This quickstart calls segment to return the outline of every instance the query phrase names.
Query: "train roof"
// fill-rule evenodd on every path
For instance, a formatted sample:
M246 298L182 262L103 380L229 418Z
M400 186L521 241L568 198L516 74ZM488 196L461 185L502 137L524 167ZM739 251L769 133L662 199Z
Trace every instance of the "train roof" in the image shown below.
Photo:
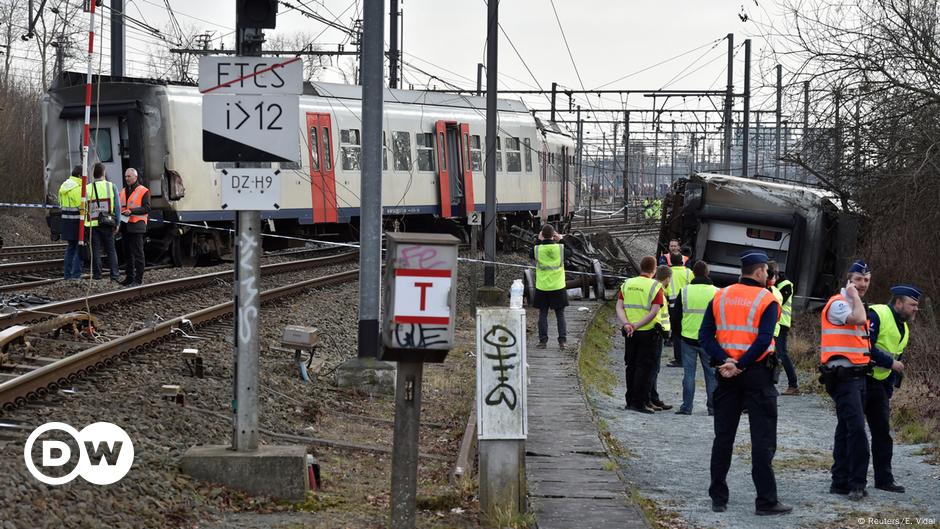
M482 97L458 94L384 88L384 102L418 105L428 105L459 108L486 110L486 99ZM317 96L328 98L355 100L361 100L361 86L320 82L305 82L303 89L304 95ZM196 88L195 83L177 82L150 78L120 77L104 75L95 75L93 82L105 84L127 84L161 86L181 88L185 90ZM77 72L63 72L53 83L49 92L76 86L83 86L87 80L85 74ZM498 111L505 112L529 113L529 108L520 100L497 99Z
M701 181L708 185L758 197L773 202L784 202L803 201L815 203L828 203L837 209L841 209L841 202L837 196L830 191L817 187L770 181L712 173L697 173L692 177Z

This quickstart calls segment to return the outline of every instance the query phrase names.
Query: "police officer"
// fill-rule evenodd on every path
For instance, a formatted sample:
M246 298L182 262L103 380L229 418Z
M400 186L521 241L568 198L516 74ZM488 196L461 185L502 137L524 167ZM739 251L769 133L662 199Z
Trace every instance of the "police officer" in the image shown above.
M772 464L776 449L777 395L772 379L773 363L773 331L779 316L779 305L766 288L768 256L761 251L749 251L741 256L742 272L740 282L720 290L707 306L699 334L700 344L719 365L717 387L714 394L715 420L715 435L711 456L711 484L709 488L713 512L725 512L730 493L726 479L730 466L734 441L742 411L747 408L751 435L751 473L757 493L755 504L757 515L779 515L791 512L793 508L778 501L776 484Z
M869 449L865 426L863 407L865 401L866 377L872 361L878 366L899 371L903 369L903 364L876 348L872 348L869 339L868 319L862 299L870 284L871 270L863 260L857 260L849 268L846 286L829 299L821 314L820 372L822 381L836 405L837 424L834 436L832 478L830 493L848 495L850 500L857 501L866 496L866 478L869 461Z
M64 280L76 280L81 278L81 256L78 244L79 231L82 227L80 210L82 185L82 165L75 165L70 176L60 186L58 193L59 204L61 212L61 220L59 230L61 239L67 242L64 258Z
M142 283L145 264L144 245L144 240L147 231L148 215L151 208L150 191L138 181L138 172L133 168L128 168L124 175L126 187L121 190L120 197L121 211L123 228L122 233L124 244L126 264L126 276L122 284L132 287L140 286Z
M782 297L782 310L779 323L780 329L775 341L775 352L787 376L787 389L781 394L787 396L795 396L800 394L797 374L788 352L788 336L792 321L792 314L793 298L795 294L795 285L787 278L785 273L778 268L776 286Z
M546 348L548 340L548 312L550 308L555 311L558 333L558 342L561 349L566 349L566 323L564 309L568 304L564 266L565 246L561 243L563 236L557 233L551 225L547 224L540 229L537 243L534 248L534 257L536 261L536 290L533 302L533 306L539 309L538 329L539 341L536 347L540 349Z
M616 305L616 312L625 341L625 355L626 409L642 413L651 414L655 411L647 406L655 363L656 341L660 339L660 331L656 329L660 309L664 303L663 291L660 283L653 278L656 268L656 260L652 255L642 257L640 263L640 275L627 279L621 286Z
M890 398L896 385L900 383L899 375L881 367L875 367L866 379L865 406L864 410L871 434L871 450L875 488L891 492L903 493L906 489L895 482L891 467L891 462L893 451L893 441L890 434ZM910 285L897 285L890 288L891 298L888 304L873 305L868 308L870 339L874 348L889 354L895 359L900 359L909 340L908 323L914 320L918 309L921 291Z
M682 385L683 402L676 414L691 416L695 391L696 363L701 362L706 391L706 405L709 415L714 415L713 395L717 383L714 370L710 368L710 359L701 347L698 338L701 325L708 306L718 290L713 284L710 278L707 263L701 260L695 263L693 267L694 277L689 285L683 288L676 301L681 322L681 340L679 344L681 348L684 373Z

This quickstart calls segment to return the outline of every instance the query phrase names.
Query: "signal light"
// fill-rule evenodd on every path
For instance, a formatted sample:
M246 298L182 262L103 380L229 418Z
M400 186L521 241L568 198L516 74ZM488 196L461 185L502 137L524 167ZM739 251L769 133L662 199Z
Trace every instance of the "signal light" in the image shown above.
M278 9L278 0L237 0L237 23L238 27L256 28L275 28Z

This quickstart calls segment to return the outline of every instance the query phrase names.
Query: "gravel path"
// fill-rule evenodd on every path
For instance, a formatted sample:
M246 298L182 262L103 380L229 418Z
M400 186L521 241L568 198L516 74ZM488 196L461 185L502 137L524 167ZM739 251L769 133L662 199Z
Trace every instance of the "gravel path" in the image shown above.
M745 527L749 529L807 527L855 527L875 525L878 520L899 518L902 526L906 517L930 517L934 520L919 527L937 526L940 515L940 469L927 463L921 453L922 445L895 445L893 465L896 480L907 488L907 494L895 494L874 489L869 474L869 497L857 504L841 496L828 494L832 442L836 421L831 401L826 395L807 394L795 397L779 397L778 448L774 462L780 500L795 506L792 515L776 517L758 517L754 515L754 489L750 474L750 437L746 415L741 419L732 466L728 479L731 495L727 513L711 513L708 494L710 453L713 436L713 420L706 415L703 376L698 374L696 399L692 416L675 415L673 410L647 415L623 411L623 340L617 336L610 352L612 367L618 374L619 383L612 396L595 393L590 397L599 415L606 420L613 435L629 451L630 457L621 462L626 478L639 489L640 494L653 500L661 507L676 513L690 525L704 527ZM681 401L682 369L664 367L672 353L670 348L665 348L658 386L663 401L677 406Z

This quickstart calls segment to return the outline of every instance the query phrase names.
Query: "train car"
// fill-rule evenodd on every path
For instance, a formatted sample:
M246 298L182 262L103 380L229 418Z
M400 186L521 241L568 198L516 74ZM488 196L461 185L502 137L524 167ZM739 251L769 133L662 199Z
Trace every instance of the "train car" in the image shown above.
M840 200L832 193L819 188L723 175L699 173L679 180L671 187L665 199L659 241L659 252L667 251L669 240L676 238L692 249L693 260L701 259L708 263L712 279L720 286L736 282L740 274L739 255L749 249L761 249L778 262L780 267L796 285L795 305L800 309L827 298L842 285L845 271L854 254L858 223L855 216L845 211Z
M231 250L230 240L225 231L206 228L230 226L235 213L221 209L221 172L235 164L202 161L202 96L194 86L143 79L100 77L94 80L93 90L91 159L106 165L108 178L121 187L125 168L135 167L152 194L153 208L148 234L148 261L206 255L223 256ZM448 231L464 237L467 216L484 208L485 98L387 88L385 92L383 144L383 210L387 229ZM269 232L310 237L355 239L359 216L361 137L361 87L326 83L306 83L301 97L298 130L300 163L279 163L281 183L280 210L262 212L263 228ZM521 101L500 100L496 143L497 195L500 233L506 233L513 224L532 229L544 221L565 222L573 212L575 142L553 124L537 121ZM84 75L65 72L43 97L44 164L47 201L54 204L55 191L73 166L80 163L85 96Z

